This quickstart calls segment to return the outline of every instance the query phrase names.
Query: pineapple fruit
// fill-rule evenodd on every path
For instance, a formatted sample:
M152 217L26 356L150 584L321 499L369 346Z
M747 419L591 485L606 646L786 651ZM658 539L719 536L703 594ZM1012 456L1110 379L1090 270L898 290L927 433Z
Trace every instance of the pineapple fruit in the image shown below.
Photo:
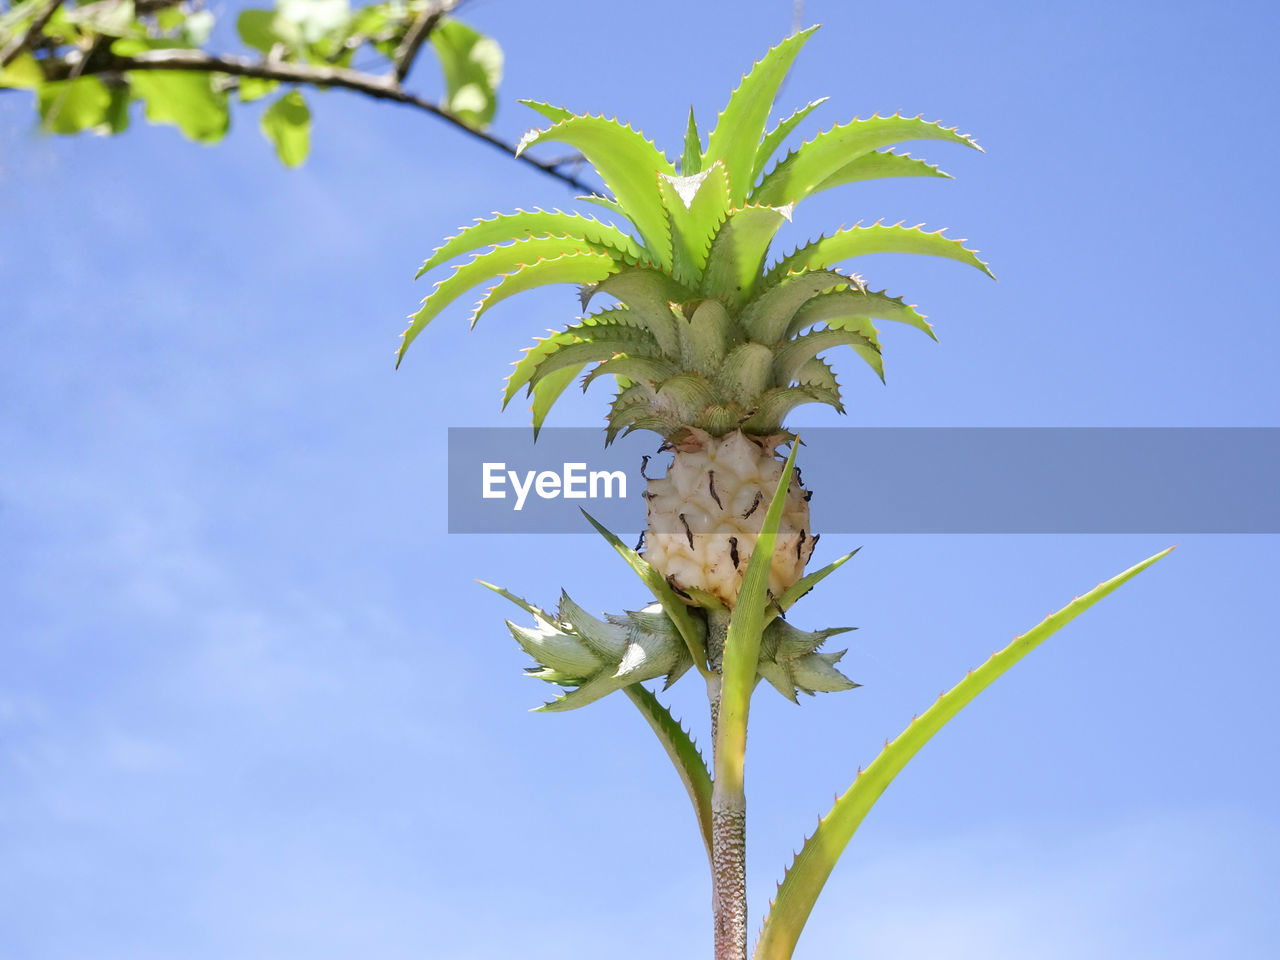
M764 508L781 479L783 465L775 451L781 437L754 437L738 429L720 438L692 428L676 446L672 462L665 477L649 479L645 495L647 502L646 558L674 587L692 600L699 593L710 594L732 610L765 515ZM808 493L793 474L789 486L768 581L769 591L777 597L799 580L815 543L809 529Z
M964 242L905 224L857 224L808 242L768 263L770 249L798 203L833 187L884 177L948 177L936 167L890 148L906 141L937 140L979 149L971 137L920 117L876 115L835 125L782 156L775 157L797 126L823 101L811 102L769 128L774 95L813 27L781 41L743 78L704 145L691 110L678 166L635 129L619 121L526 100L550 125L525 134L517 150L553 140L576 148L594 168L610 193L580 198L607 210L614 223L581 214L536 209L482 219L444 242L423 264L419 276L467 254L473 255L437 284L404 333L396 364L429 322L454 301L487 280L501 278L472 309L471 324L508 297L547 283L580 284L583 316L526 349L507 380L503 406L523 390L531 399L535 437L557 399L581 374L583 390L601 379L617 387L606 422L606 442L637 429L656 432L673 458L665 477L649 479L645 560L696 613L703 630L722 622L736 606L742 578L784 466L778 448L795 441L783 422L801 404L822 403L844 412L840 388L824 354L847 346L883 380L877 319L910 325L932 336L931 326L915 308L836 267L860 255L897 251L949 258L990 273ZM537 622L535 633L512 633L540 662L532 674L562 686L601 691L601 673L638 677L624 662L627 649L662 646L652 635L618 644L576 612L551 615L518 600ZM767 582L775 600L800 581L818 538L810 529L807 492L792 475ZM796 658L838 657L794 646L795 658L766 663L765 650L783 648L764 638L760 673L790 697L798 690L847 689L851 682L831 678L834 660L806 660L799 670L812 684L796 681ZM587 313L596 297L608 297L612 305ZM668 677L679 676L679 665L663 662ZM578 649L566 660L566 638ZM569 696L569 706L595 698Z

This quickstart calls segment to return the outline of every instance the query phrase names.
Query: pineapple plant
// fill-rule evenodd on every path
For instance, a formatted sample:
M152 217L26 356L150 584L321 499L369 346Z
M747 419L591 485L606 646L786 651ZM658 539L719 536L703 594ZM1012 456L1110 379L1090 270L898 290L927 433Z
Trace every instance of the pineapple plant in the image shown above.
M485 584L524 610L534 625L506 624L516 641L537 663L528 673L564 691L541 711L576 709L620 689L635 703L669 754L693 803L712 873L714 947L716 960L746 960L744 756L750 696L761 678L788 698L857 687L836 667L844 653L821 649L840 628L805 631L785 620L786 611L853 554L806 573L819 539L810 527L809 497L795 466L798 443L785 421L798 406L820 402L843 412L842 392L826 353L845 346L884 380L877 321L902 323L934 336L926 318L901 298L872 288L840 265L865 254L896 252L949 258L991 275L975 251L940 231L879 222L839 229L769 261L778 233L799 203L833 187L882 177L948 177L935 166L894 148L909 141L934 140L980 150L972 137L918 116L878 115L834 125L786 153L782 145L822 100L814 100L770 127L774 96L814 27L776 45L743 77L704 143L691 109L679 161L675 163L637 130L615 119L525 100L548 124L523 136L517 152L553 140L573 147L594 167L608 193L578 198L607 210L609 218L537 209L483 218L442 243L423 264L419 277L471 253L434 287L404 332L396 364L431 321L467 292L498 277L470 313L472 326L490 309L518 293L546 284L578 284L583 315L526 350L507 378L503 406L523 391L530 399L535 437L555 402L579 376L584 390L602 380L616 389L606 418L605 443L638 429L655 432L672 460L664 476L646 476L647 529L635 551L588 517L651 590L655 602L621 615L592 616L564 593L555 610L545 610L497 586ZM1094 589L998 653L925 712L855 781L804 847L781 885L756 943L756 958L788 958L823 882L871 803L922 744L977 693L1061 625L1159 558L1160 553ZM642 682L662 678L670 685L695 666L707 684L714 760L709 769L689 736ZM588 313L601 295L607 305Z

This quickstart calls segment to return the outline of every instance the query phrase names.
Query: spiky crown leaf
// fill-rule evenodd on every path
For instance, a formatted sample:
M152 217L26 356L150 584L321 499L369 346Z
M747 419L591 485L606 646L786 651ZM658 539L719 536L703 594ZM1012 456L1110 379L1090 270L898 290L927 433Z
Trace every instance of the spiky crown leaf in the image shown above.
M639 611L630 611L621 616L608 615L602 620L589 614L563 592L555 614L544 610L497 586L485 584L532 616L535 624L530 627L507 621L508 628L519 645L537 662L526 674L564 688L566 692L537 709L542 712L557 712L578 708L638 682L664 677L668 688L693 665L693 659L678 630L659 604L652 604ZM837 692L858 687L835 667L847 651L819 652L826 639L851 628L833 628L810 632L799 630L779 617L764 628L757 673L786 698L796 703L798 693Z
M524 135L517 151L554 140L579 150L613 195L583 197L629 222L630 230L583 215L535 209L478 221L441 245L424 264L419 276L466 253L474 255L437 284L405 331L396 364L427 323L463 294L490 279L499 278L472 311L472 323L499 301L536 286L564 282L583 285L583 310L600 293L618 303L537 341L514 366L503 397L504 407L522 387L531 398L535 435L559 395L589 366L583 385L612 374L620 387L609 414L608 438L643 427L672 438L690 426L718 436L736 429L759 434L777 433L789 411L804 403L825 403L843 412L839 385L820 353L835 346L849 346L884 379L876 320L900 321L933 335L923 316L900 298L867 289L860 278L835 268L854 257L893 251L954 259L991 275L987 265L960 241L904 223L855 225L803 245L766 267L770 246L798 202L838 185L888 177L948 177L935 166L889 148L911 140L941 140L980 149L972 138L940 124L898 114L856 119L821 132L768 167L790 134L823 100L808 103L766 132L769 114L785 74L816 26L785 39L753 66L730 98L703 150L691 109L679 169L643 134L618 120L524 100L552 124Z

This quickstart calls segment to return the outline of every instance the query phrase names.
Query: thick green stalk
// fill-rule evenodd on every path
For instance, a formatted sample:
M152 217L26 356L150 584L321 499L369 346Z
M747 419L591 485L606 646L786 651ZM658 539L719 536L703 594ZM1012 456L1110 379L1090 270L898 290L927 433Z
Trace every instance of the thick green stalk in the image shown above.
M713 784L711 804L714 960L746 960L747 936L746 874L745 869L745 795L741 779L734 786L726 785L726 779L717 777ZM729 622L728 611L721 609L708 611L708 663L710 670L707 680L713 743L713 768L719 770L721 766L720 718L723 657Z
M714 743L712 809L715 960L747 960L747 932L744 762L750 698L758 679L759 650L764 626L764 613L770 597L767 585L783 507L799 446L797 439L784 466L757 539L732 614L722 609L708 610L708 691L711 707ZM715 663L710 666L713 646Z

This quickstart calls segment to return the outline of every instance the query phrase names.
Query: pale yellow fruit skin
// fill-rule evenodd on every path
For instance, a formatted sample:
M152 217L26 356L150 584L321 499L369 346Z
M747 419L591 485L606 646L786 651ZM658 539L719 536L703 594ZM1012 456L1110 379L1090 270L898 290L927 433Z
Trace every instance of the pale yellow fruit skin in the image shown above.
M715 439L702 431L692 431L690 438L677 446L667 476L649 480L646 495L648 506L645 559L678 588L704 590L732 608L784 464L775 451L778 438L751 438L739 431ZM801 578L814 543L809 528L809 507L803 487L793 473L786 498L769 577L769 590L776 597Z

